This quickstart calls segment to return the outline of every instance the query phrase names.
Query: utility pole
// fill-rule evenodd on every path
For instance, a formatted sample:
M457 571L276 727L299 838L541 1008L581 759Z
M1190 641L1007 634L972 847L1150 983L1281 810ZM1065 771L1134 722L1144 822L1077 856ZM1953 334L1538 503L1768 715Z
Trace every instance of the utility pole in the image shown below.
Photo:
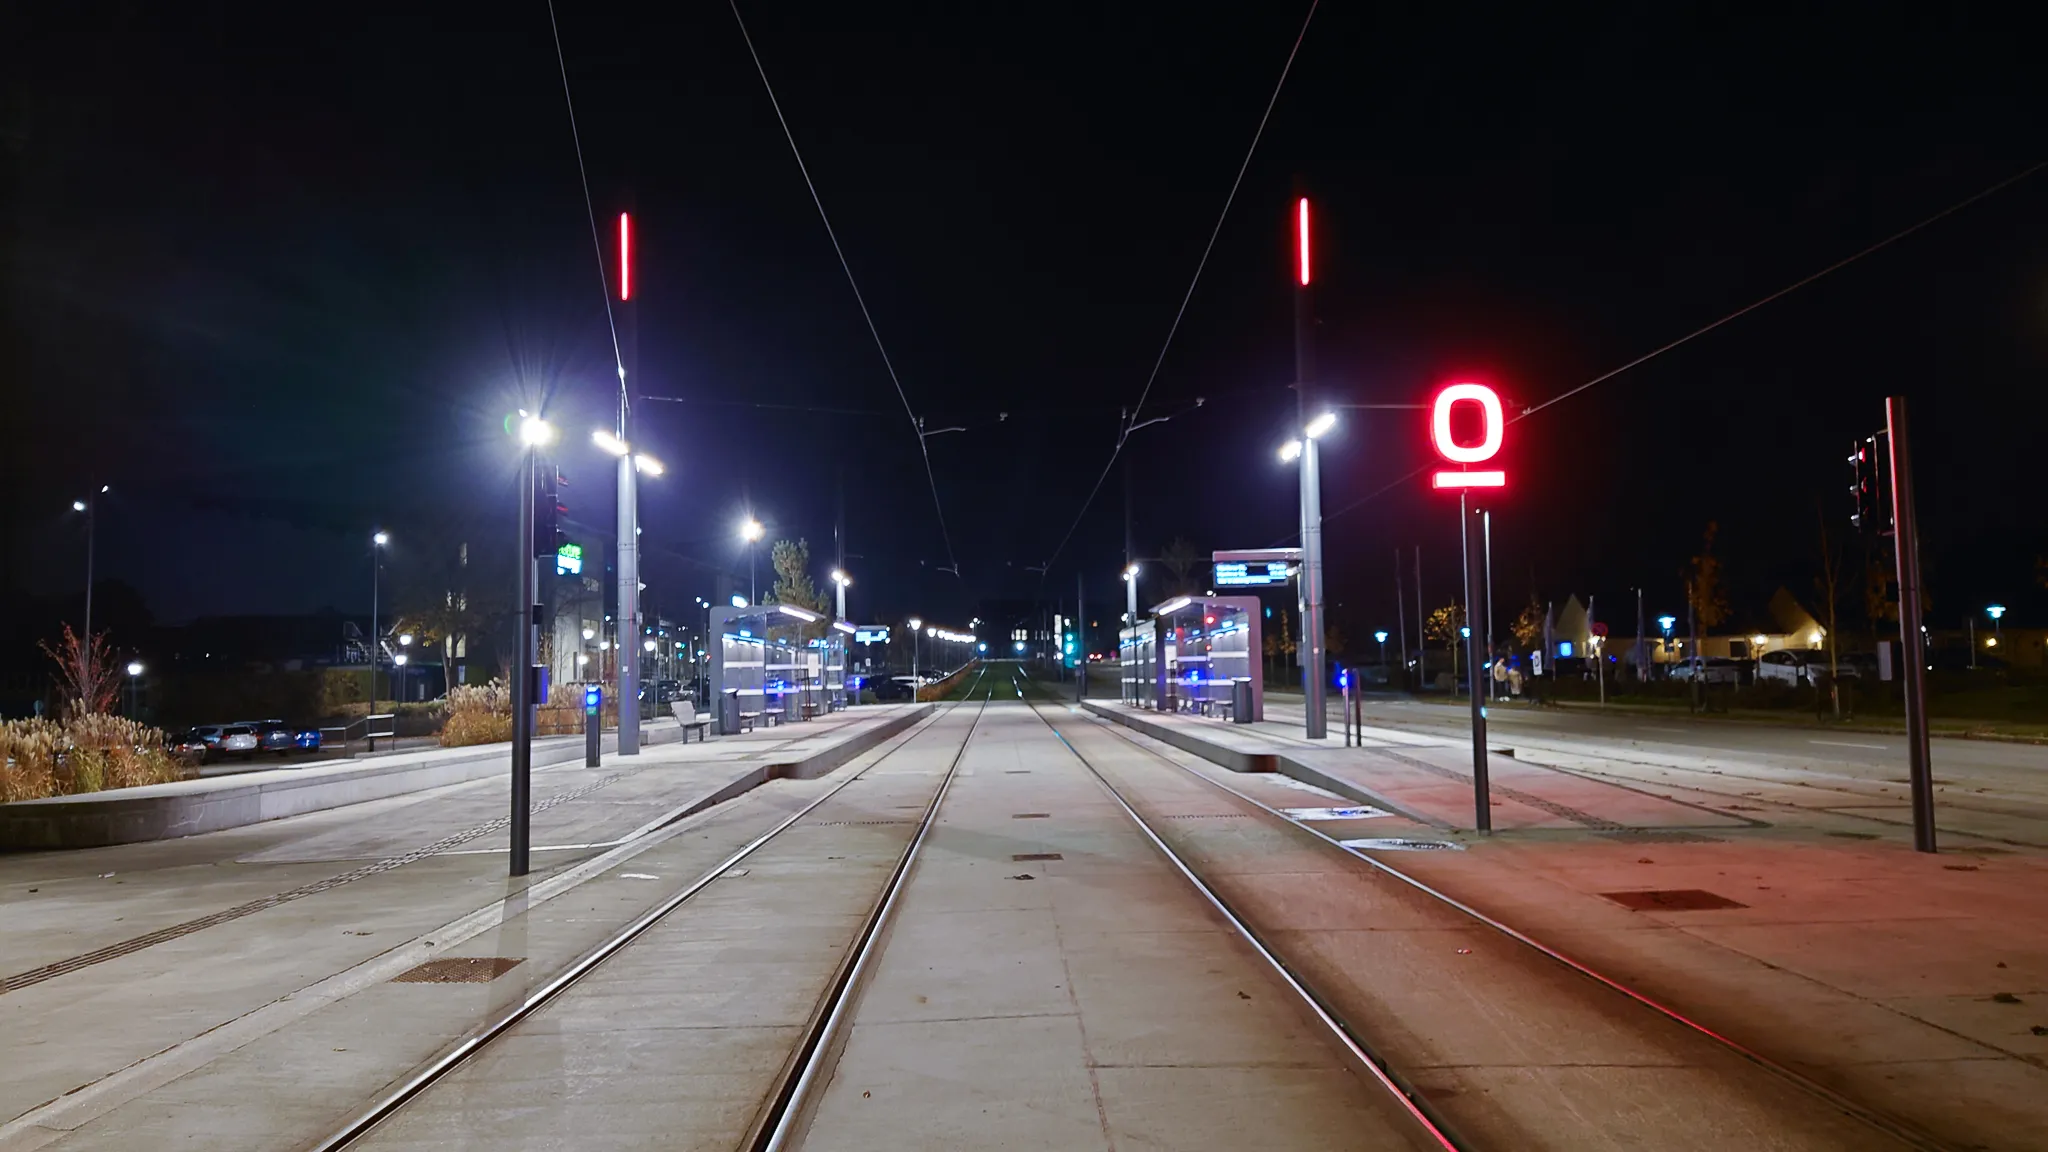
M1479 672L1479 629L1468 627L1466 639L1467 658L1474 681L1469 693L1475 794L1475 828L1481 832L1491 832L1490 787L1488 767L1485 704L1477 683ZM1480 602L1483 591L1479 586L1480 566L1475 563L1484 541L1475 539L1478 517L1467 512L1467 495L1460 493L1460 524L1464 555L1465 595L1469 618L1471 606Z
M1077 703L1085 700L1087 675L1087 651L1085 606L1083 596L1083 577L1081 572L1077 571L1077 610L1075 623L1077 663L1076 667Z
M1922 590L1915 503L1905 397L1892 396L1886 402L1890 454L1896 562L1900 601L1900 618L1909 755L1909 772L1916 851L1933 853L1937 850L1929 733L1926 712L1926 658L1921 606Z
M510 799L509 873L516 878L529 872L531 747L535 717L535 674L536 634L539 618L535 520L535 491L539 478L536 438L521 425L526 457L521 472L518 523L518 594L517 657L514 667L514 694Z
M633 221L629 212L618 216L619 300L624 332L623 361L619 366L618 438L630 448L618 460L617 636L614 647L617 656L618 756L636 756L640 753L639 666L643 651L639 585L639 528L637 514L637 463L631 447L635 444L629 372L637 376L637 330L632 261Z
M1294 310L1297 410L1297 435L1301 435L1300 476L1301 535L1303 548L1300 611L1301 616L1305 715L1305 738L1313 740L1326 739L1324 591L1323 587L1318 436L1307 432L1307 395L1314 372L1312 339L1310 205L1306 196L1296 196L1297 270Z
M1415 547L1414 566L1418 626L1417 631L1417 665L1418 687L1426 678L1426 620L1422 584L1421 548L1419 544Z
M1484 549L1486 589L1485 610L1486 646L1489 696L1493 695L1492 684L1504 684L1505 680L1498 680L1491 675L1493 666L1498 660L1494 639L1494 617L1493 584L1491 576L1490 510L1480 511L1484 540Z
M1402 680L1405 686L1406 678L1405 672L1407 649L1406 645L1407 635L1405 621L1405 604L1402 585L1401 569L1398 545L1394 550L1394 572L1396 587L1397 618L1399 633L1399 648L1403 657L1403 673ZM1384 665L1384 644L1382 652Z

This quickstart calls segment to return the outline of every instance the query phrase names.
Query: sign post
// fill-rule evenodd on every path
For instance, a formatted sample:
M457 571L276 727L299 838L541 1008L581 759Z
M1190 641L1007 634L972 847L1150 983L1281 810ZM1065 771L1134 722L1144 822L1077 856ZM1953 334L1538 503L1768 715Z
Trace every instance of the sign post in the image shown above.
M584 705L586 748L586 767L597 768L601 763L602 689L601 683L591 682L584 686Z
M1925 633L1921 625L1921 575L1917 543L1917 521L1910 456L1905 397L1893 396L1886 400L1900 622L1902 667L1909 754L1909 777L1916 851L1936 852L1930 741L1926 715L1926 682Z
M1465 632L1469 673L1473 679L1470 701L1475 799L1475 827L1479 832L1491 833L1491 822L1484 694L1481 688L1480 628L1470 626L1474 607L1485 603L1478 561L1486 544L1478 534L1479 517L1468 507L1468 494L1471 489L1504 487L1506 478L1503 470L1473 470L1465 466L1488 463L1499 451L1504 437L1505 421L1501 402L1493 389L1477 383L1455 383L1440 391L1432 404L1431 433L1438 454L1461 469L1436 471L1431 479L1433 488L1458 490L1467 625ZM1452 435L1451 414L1459 403L1477 404L1482 418L1482 436L1477 444L1462 444Z

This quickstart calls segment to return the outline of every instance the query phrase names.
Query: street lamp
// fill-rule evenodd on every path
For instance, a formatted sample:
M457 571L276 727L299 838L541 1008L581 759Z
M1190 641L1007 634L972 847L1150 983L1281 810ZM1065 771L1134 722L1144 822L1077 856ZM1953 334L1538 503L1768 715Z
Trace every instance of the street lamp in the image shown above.
M739 532L748 547L750 574L750 601L758 601L758 584L756 572L756 558L757 550L755 546L765 533L765 527L756 519L750 517L741 524Z
M538 574L535 550L537 481L539 477L539 450L555 441L557 430L539 415L519 410L518 439L525 456L520 483L517 573L518 587L516 637L513 676L514 699L508 825L508 872L516 878L529 872L531 797L531 749L538 703L534 667L538 644L537 629Z
M1994 637L1989 640L1986 647L1997 647L2002 639L2002 618L2007 609L2003 604L1991 604L1986 609L1986 613L1994 621Z
M370 689L369 696L371 711L375 711L378 654L381 646L378 626L379 590L382 554L389 541L389 534L378 529L372 536L373 597L370 624L369 645Z
M130 698L129 719L135 719L138 710L137 701L137 681L139 677L145 670L144 664L138 660L127 663L126 670L129 677L129 694Z
M1280 460L1299 463L1300 513L1302 553L1300 587L1301 646L1306 656L1301 662L1305 700L1305 736L1310 739L1325 739L1327 722L1325 701L1322 537L1318 441L1336 427L1336 413L1327 410L1304 423L1299 439L1291 439L1280 449ZM1304 199L1302 240L1303 284L1307 283L1306 203Z
M1388 631L1382 630L1374 632L1375 638L1381 647L1382 663L1383 668L1387 666L1385 645L1389 635Z
M919 617L913 616L907 620L913 642L913 692L915 701L915 690L919 683L918 674L918 639L922 621Z
M90 649L92 634L91 626L96 536L96 515L97 495L107 493L111 487L103 484L96 493L91 494L84 500L75 499L72 503L72 511L86 514L88 542L87 569L84 609L84 627L86 643Z
M850 577L840 569L835 569L831 572L830 577L837 587L837 612L836 619L843 621L847 620L846 607L846 589L853 583Z

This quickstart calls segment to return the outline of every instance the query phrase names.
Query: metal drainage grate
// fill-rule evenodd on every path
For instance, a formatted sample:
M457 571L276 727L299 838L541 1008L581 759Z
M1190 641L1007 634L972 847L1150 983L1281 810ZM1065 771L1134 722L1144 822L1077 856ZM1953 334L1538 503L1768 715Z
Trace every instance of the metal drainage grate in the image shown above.
M393 978L392 982L423 983L488 983L523 962L524 958L500 957L451 957L424 962Z
M1005 770L1004 774L1030 774L1030 770Z
M1748 906L1713 893L1696 889L1605 892L1599 895L1633 911L1685 911L1739 909Z
M1415 851L1463 850L1462 846L1452 841L1410 839L1406 838L1363 838L1339 841L1343 847L1366 850Z
M1051 813L1035 812L1033 813L1025 813L1013 814L1012 819L1032 819L1049 818Z
M1035 853L1013 854L1011 858L1014 862L1037 861L1049 861L1064 860L1063 853Z

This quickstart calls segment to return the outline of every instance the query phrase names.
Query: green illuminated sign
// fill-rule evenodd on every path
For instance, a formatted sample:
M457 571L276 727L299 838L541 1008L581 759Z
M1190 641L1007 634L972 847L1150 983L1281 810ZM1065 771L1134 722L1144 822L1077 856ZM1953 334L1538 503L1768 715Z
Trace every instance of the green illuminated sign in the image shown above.
M579 575L583 569L583 550L581 544L565 543L558 548L556 555L557 571L558 575Z

